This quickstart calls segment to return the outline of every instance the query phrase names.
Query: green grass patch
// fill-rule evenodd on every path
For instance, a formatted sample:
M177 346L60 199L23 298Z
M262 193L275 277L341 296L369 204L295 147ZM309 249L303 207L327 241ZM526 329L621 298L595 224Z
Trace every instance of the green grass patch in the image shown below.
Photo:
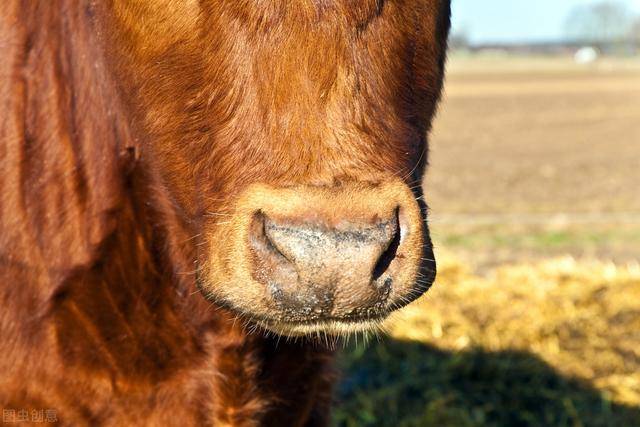
M565 250L571 252L582 249L614 247L634 247L640 250L640 227L583 227L558 230L531 229L503 226L467 228L445 227L434 227L434 240L437 245L446 247L450 249L477 250L495 248L507 248L515 250L526 250L543 252L548 250L557 251Z

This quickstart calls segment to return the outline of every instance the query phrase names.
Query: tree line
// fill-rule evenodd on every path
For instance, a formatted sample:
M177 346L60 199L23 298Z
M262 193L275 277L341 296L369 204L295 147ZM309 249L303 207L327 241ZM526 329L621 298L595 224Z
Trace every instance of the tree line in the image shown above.
M601 46L609 44L631 43L637 45L640 41L640 13L636 12L625 2L618 0L598 0L578 5L569 12L564 23L564 40L568 43L589 43ZM463 49L472 46L467 29L463 28L452 33L449 42L452 49Z
M616 0L606 0L577 6L569 14L565 22L566 36L568 40L589 41L596 43L612 43L628 41L640 42L640 14L633 12L627 3Z

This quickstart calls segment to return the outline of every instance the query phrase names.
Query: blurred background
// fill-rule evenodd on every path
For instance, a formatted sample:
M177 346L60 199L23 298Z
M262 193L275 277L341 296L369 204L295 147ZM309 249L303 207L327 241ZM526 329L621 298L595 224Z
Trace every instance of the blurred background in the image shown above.
M640 0L599 1L579 0L453 0L453 29L445 92L430 140L430 166L424 184L439 269L437 282L427 295L386 324L391 336L350 345L342 360L343 380L338 392L334 425L350 426L640 426Z

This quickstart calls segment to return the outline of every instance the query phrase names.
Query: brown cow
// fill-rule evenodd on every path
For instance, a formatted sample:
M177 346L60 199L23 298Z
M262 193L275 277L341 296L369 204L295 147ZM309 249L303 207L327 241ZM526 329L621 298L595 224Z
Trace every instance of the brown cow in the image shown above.
M426 138L441 90L450 5L445 0L1 0L0 15L0 403L5 421L36 422L43 416L64 425L293 426L326 424L332 383L332 351L313 336L350 334L375 327L387 314L421 295L431 285L435 270L419 183L426 163Z

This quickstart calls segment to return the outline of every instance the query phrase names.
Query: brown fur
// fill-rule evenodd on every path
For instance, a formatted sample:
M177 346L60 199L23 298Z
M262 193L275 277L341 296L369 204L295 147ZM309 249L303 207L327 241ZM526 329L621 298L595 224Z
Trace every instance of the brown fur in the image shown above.
M447 0L275 0L267 2L228 0L67 0L33 1L3 0L0 15L0 205L0 408L55 409L62 425L230 425L323 425L327 417L332 382L331 351L312 341L286 342L248 332L233 313L209 303L197 292L195 271L209 254L198 250L205 242L225 238L219 215L232 214L240 192L257 181L273 186L326 185L354 179L372 182L391 174L414 186L419 183L425 161L425 140L441 89L449 10Z

